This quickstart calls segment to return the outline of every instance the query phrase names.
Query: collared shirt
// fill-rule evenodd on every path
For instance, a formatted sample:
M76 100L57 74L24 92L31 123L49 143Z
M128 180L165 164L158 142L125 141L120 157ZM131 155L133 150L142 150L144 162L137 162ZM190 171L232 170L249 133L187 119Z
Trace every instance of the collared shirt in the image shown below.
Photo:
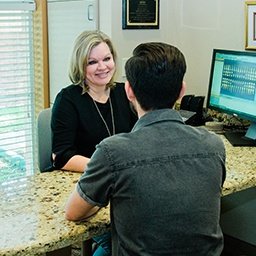
M175 110L169 109L151 111L139 119L130 133L124 133L106 139L98 145L85 173L81 178L78 185L78 192L85 200L94 205L106 206L110 201L113 256L132 255L205 255L220 255L223 247L223 238L219 223L221 190L225 177L225 149L222 140L216 135L203 128L196 128L184 124L181 117Z

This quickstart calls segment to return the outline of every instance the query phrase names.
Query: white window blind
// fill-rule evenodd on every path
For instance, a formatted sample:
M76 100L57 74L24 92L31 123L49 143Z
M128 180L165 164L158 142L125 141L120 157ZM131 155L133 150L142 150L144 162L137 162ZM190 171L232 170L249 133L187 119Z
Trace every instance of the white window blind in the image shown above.
M33 34L32 11L27 10L27 1L20 1L19 7L26 10L18 10L14 8L11 10L6 10L2 8L4 3L0 3L0 91L1 89L0 98L0 182L2 182L17 177L29 175L33 173L35 169L35 162L34 149L36 140L35 131L35 125L33 80ZM6 2L12 2L16 2L11 0Z
M35 2L32 0L9 0L5 1L1 1L0 4L0 10L31 10L35 10Z

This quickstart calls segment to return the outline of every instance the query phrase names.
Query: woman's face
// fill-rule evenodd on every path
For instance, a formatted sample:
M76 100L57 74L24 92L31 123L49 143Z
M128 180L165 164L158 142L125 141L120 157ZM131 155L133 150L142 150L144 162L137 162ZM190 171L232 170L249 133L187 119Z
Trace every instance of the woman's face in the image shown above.
M103 42L93 48L92 49L89 55L88 63L85 71L86 73L86 84L89 86L99 86L103 85L105 86L111 79L115 71L115 61L114 63L113 57L107 44Z

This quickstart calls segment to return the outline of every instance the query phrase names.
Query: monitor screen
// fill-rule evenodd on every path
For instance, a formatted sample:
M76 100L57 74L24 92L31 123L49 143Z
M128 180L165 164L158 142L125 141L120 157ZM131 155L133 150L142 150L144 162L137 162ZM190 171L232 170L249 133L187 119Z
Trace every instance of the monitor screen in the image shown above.
M246 133L235 131L237 132L226 132L225 135L234 146L247 146L256 145L256 53L247 51L237 51L218 49L214 49L213 51L211 68L207 101L207 108L215 110L239 117L251 121L251 124Z

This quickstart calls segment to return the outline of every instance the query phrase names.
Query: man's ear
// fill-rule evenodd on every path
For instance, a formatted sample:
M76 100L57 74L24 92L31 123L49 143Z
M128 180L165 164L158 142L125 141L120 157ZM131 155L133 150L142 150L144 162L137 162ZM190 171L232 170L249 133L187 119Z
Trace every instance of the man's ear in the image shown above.
M181 99L185 94L186 88L186 84L184 80L182 83L182 86L180 91L179 98L177 99Z
M125 89L128 100L132 102L134 101L135 97L134 93L128 80L127 82L126 80L125 85Z

